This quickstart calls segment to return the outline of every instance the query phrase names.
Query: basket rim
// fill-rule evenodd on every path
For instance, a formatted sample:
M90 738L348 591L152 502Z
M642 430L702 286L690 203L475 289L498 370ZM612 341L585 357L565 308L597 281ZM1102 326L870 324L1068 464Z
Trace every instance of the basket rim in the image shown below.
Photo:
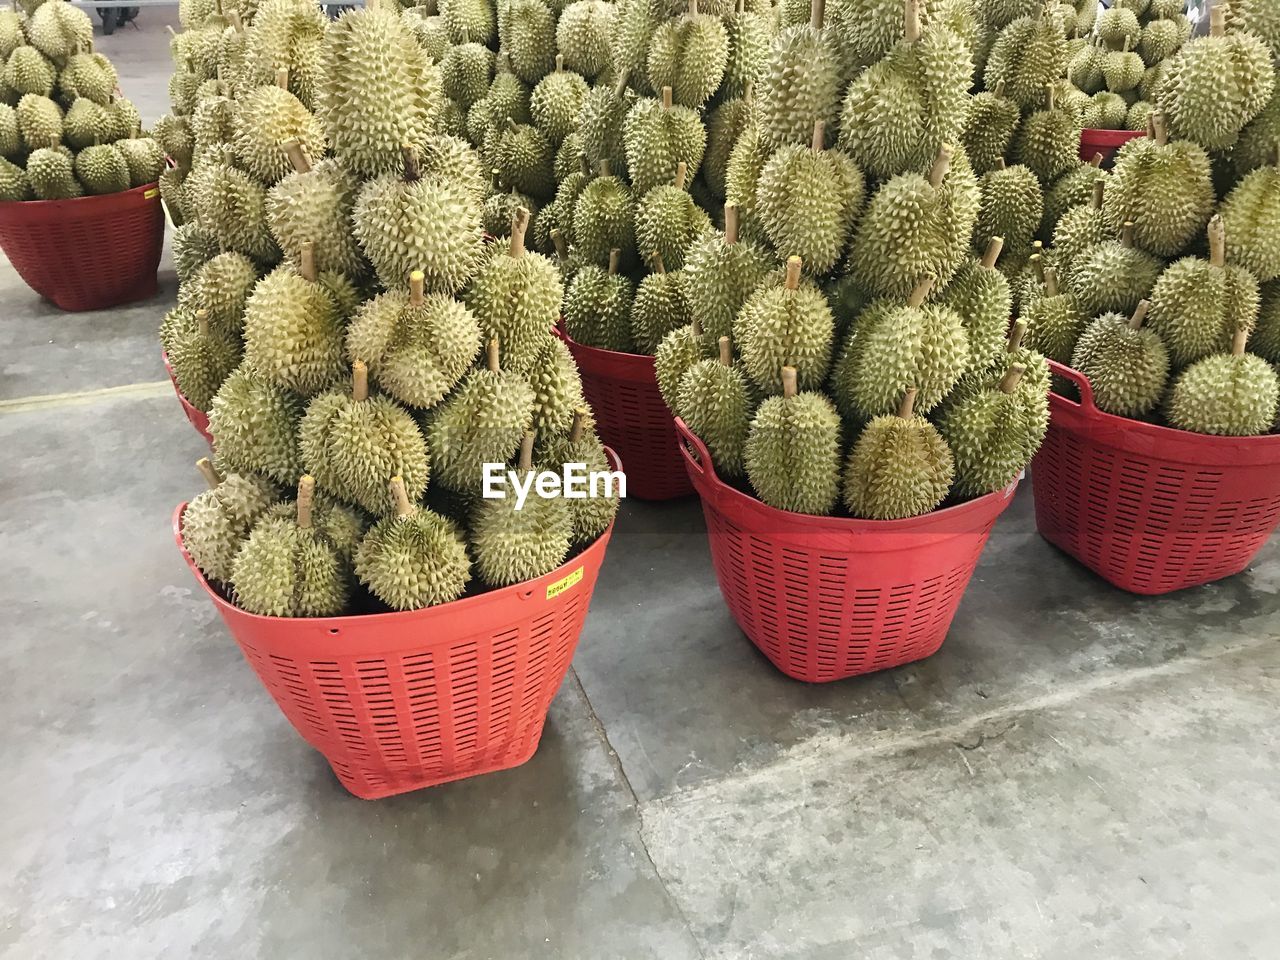
M596 354L603 357L616 358L625 358L639 363L644 362L651 367L655 363L655 355L645 354L639 354L626 351L618 351L581 344L572 338L565 328L562 316L554 328L555 332L570 347L588 354Z
M1093 143L1112 146L1122 144L1134 139L1147 136L1145 131L1118 130L1103 128L1082 128L1081 137L1082 142Z
M158 180L146 184L109 194L93 195L53 200L28 200L0 202L0 214L8 213L20 209L34 212L39 211L51 212L71 210L74 204L76 209L83 209L96 203L101 205L120 198L154 189L158 191Z

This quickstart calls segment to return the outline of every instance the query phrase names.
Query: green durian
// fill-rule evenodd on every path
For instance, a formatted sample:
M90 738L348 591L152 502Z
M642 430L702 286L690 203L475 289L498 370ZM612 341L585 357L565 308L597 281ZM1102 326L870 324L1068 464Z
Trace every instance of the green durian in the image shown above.
M158 120L153 129L153 135L170 158L178 164L190 164L193 158L194 136L188 118L165 115Z
M504 121L508 117L520 124L531 123L531 88L512 72L508 51L502 50L496 58L494 78L484 100L491 115L492 122L496 123Z
M297 437L298 422L303 412L301 400L294 394L273 386L242 363L221 385L209 409L209 431L213 435L218 463L233 472L263 474L280 483L294 483L302 469Z
M311 506L311 521L315 528L330 539L341 556L349 560L353 558L368 524L364 513L321 491L316 491ZM286 500L275 504L263 514L264 519L287 519L295 522L297 515L297 501Z
M484 202L482 213L482 225L485 233L494 239L503 239L511 237L511 219L522 209L526 211L531 223L535 223L540 211L537 201L527 195L512 190L491 194Z
M1242 132L1229 157L1233 179L1237 181L1253 170L1270 165L1274 158L1277 145L1280 141L1280 83L1277 83L1275 92L1267 106Z
M301 268L297 272L290 266L279 267L259 281L246 301L244 311L245 360L254 372L276 386L308 397L330 387L344 372L342 317L332 296L319 284L313 256L308 256L309 247L304 247Z
M707 143L702 166L702 174L713 194L720 199L726 196L726 181L729 162L734 146L751 120L752 105L745 97L724 100L710 111L707 118Z
M839 129L838 123L845 78L833 31L823 26L824 6L822 0L813 0L810 23L786 27L775 37L761 70L755 98L760 135L770 150L787 144L801 146L810 142L815 121L821 121L832 140Z
M552 144L560 144L567 135L578 127L580 111L589 91L586 80L579 74L565 70L563 55L556 54L556 69L538 82L531 95L530 110L534 124Z
M138 136L116 141L114 145L124 160L129 173L130 188L156 183L165 167L165 157L157 142L152 137Z
M660 392L667 406L674 413L677 408L679 386L685 372L697 362L712 355L696 314L690 324L672 331L665 336L655 351L655 373Z
M1018 388L1027 368L1017 363L1010 365L998 382L973 391L947 406L938 419L938 428L955 457L955 490L960 495L974 497L997 491L1011 483L1031 460L1043 441L1048 420L1046 407L1043 417L1028 416L1027 405ZM1047 406L1047 389L1044 398Z
M177 226L173 236L173 258L178 281L180 285L186 284L196 273L200 267L219 253L216 238L197 224L190 223ZM253 282L256 282L257 274L255 269Z
M841 426L839 414L825 395L814 392L797 392L797 371L788 366L776 377L782 385L782 395L769 397L760 404L749 426L744 452L744 466L750 484L763 502L778 509L804 514L827 515L834 509L840 492Z
M449 47L441 63L442 88L445 95L457 103L462 110L467 110L487 94L494 72L494 53L483 45L472 42L464 42Z
M987 243L982 258L970 260L962 266L937 299L961 318L967 336L971 368L986 367L1002 353L1012 307L1012 295L1008 279L995 267L1003 249L1002 238L994 237Z
M1072 207L1062 215L1053 232L1052 245L1057 254L1057 262L1060 278L1069 281L1071 265L1080 254L1105 241L1110 235L1102 212L1105 196L1106 179L1100 175L1095 178L1089 201Z
M960 134L960 141L967 153L974 171L979 175L995 168L997 161L1005 157L1021 119L1021 112L1016 102L1005 96L1003 82L998 82L992 91L982 91L969 100L963 127Z
M1152 20L1143 26L1136 48L1145 65L1150 66L1168 59L1175 53L1190 39L1192 28L1187 16L1180 14L1173 17Z
M1117 312L1104 313L1085 327L1073 352L1071 366L1089 380L1097 406L1103 411L1121 416L1142 416L1154 410L1163 396L1169 372L1168 353L1160 337L1143 325L1150 303L1142 299L1129 319Z
M741 0L734 11L725 15L723 19L728 39L728 53L720 95L725 100L745 97L749 89L758 84L774 31L772 22L766 13L755 9L748 10Z
M1205 357L1186 369L1173 383L1168 409L1169 421L1177 428L1201 433L1231 436L1253 436L1270 432L1275 424L1280 403L1280 380L1275 369L1261 357L1244 353L1248 332L1241 330L1236 333L1231 353Z
M1261 304L1257 323L1251 341L1252 351L1274 365L1280 365L1280 281L1272 281L1262 288Z
M34 47L24 45L16 48L8 57L3 74L3 81L5 86L20 95L31 95L47 97L52 94L56 77L56 71L52 63Z
M7 9L0 12L0 59L6 59L13 51L26 42L23 26L23 21L16 9Z
M984 250L994 237L1002 238L1004 247L1013 258L1021 258L1029 255L1034 236L1043 216L1044 199L1040 181L1031 169L1022 165L1006 166L1003 160L998 160L996 168L980 177L981 204L973 235L974 247Z
M647 58L648 79L654 90L671 87L674 102L682 106L696 109L702 107L721 86L729 54L729 39L727 30L720 17L698 12L698 0L689 0L688 12L659 24L651 36Z
M1096 181L1108 175L1099 168L1104 157L1098 152L1090 162L1083 162L1048 184L1044 192L1044 211L1037 234L1038 239L1046 242L1052 239L1054 229L1068 211L1077 206L1089 203Z
M166 345L166 354L178 388L187 401L201 411L208 411L219 388L240 362L242 349L240 338L233 332L211 328L207 312L200 308L195 312L194 323L176 331L170 336Z
M624 125L624 145L632 186L638 197L654 187L672 181L679 163L685 163L688 179L695 177L704 156L706 145L706 130L698 113L684 106L673 105L670 88L664 86L661 100L650 98L638 100L627 113Z
M1127 40L1130 44L1136 44L1140 36L1140 25L1137 14L1132 10L1119 5L1104 11L1098 16L1097 35L1111 50L1123 48Z
M752 122L744 128L730 152L725 172L725 193L726 201L738 208L744 224L750 225L754 219L757 201L757 187L762 170L772 153L766 144L757 125Z
M88 195L102 195L121 192L130 188L129 169L120 153L112 143L87 147L77 153L75 161L75 170L76 176L83 186Z
M1261 284L1280 277L1280 165L1267 165L1246 175L1223 200L1219 208L1226 230L1227 244L1226 256L1229 261L1249 270Z
M571 429L575 410L585 405L581 378L572 355L563 340L558 337L550 337L539 353L527 378L535 393L533 428L540 436L550 433L561 433Z
M1070 291L1075 295L1086 313L1091 316L1111 312L1119 314L1130 313L1149 296L1163 267L1162 262L1134 245L1132 223L1125 223L1120 240L1107 240L1086 249L1072 259L1068 281Z
M651 95L653 91L648 82L647 61L651 36L658 25L669 13L666 0L619 0L610 49L612 76L622 83L629 81L636 92L642 95Z
M619 273L620 252L615 248L609 255L609 266L607 270L594 264L585 265L577 271L566 290L563 306L565 330L575 342L588 346L623 352L633 352L630 317L635 287L626 276Z
M245 38L240 81L244 88L272 83L281 67L289 71L289 89L309 109L316 109L323 96L320 89L326 74L339 61L327 59L335 55L345 61L345 54L351 52L382 53L376 44L380 37L370 35L368 44L353 52L349 46L349 34L353 32L369 32L369 19L362 16L327 33L331 21L318 6L293 0L263 0L250 18L253 23ZM395 53L389 53L389 58L394 64ZM398 14L390 14L398 21Z
M624 141L624 130L629 112L636 100L634 93L625 87L625 76L622 81L612 86L606 83L599 84L588 92L580 111L578 129L582 152L590 169L598 169L601 163L607 162L621 175L626 175L626 149Z
M41 5L27 21L26 32L32 44L46 56L55 61L64 61L80 48L88 48L93 42L93 23L86 13L68 3L46 3Z
M612 470L603 446L592 430L587 427L588 412L584 405L574 411L571 424L567 431L554 434L540 433L536 461L539 465L554 469L570 463L582 463L587 472ZM592 541L606 530L613 521L617 511L619 499L615 491L613 496L597 495L566 500L572 523L572 540L578 544Z
M1065 38L1061 23L1051 16L1044 16L1042 7L1037 9L1036 15L1015 20L1003 29L995 41L985 65L984 78L985 86L991 90L1002 80L1005 84L1006 94L1025 111L1045 109L1049 89L1067 70Z
M641 255L649 258L660 257L668 269L677 270L683 266L688 248L712 229L709 217L693 200L685 190L686 167L681 161L677 166L674 184L657 186L641 197L636 207L635 230L636 246Z
M34 198L30 182L25 171L20 167L6 159L0 158L0 201L6 202L30 200Z
M740 367L734 363L729 337L721 337L718 342L719 356L713 359L700 360L687 369L680 380L675 410L691 431L707 445L717 470L728 479L743 476L746 439L752 416L751 390Z
M1145 75L1146 65L1138 53L1130 51L1131 42L1126 39L1122 50L1112 51L1106 54L1102 64L1102 69L1107 90L1116 93L1125 93L1137 89Z
M550 72L556 51L555 35L556 23L554 14L543 0L506 0L499 7L498 27L501 47L508 54L512 71L525 83L532 86Z
M6 103L0 103L0 157L11 159L22 160L25 152L18 116L14 108Z
M746 300L733 323L733 340L737 345L745 371L755 384L765 393L776 394L782 390L781 371L784 366L795 370L799 385L807 390L819 389L826 378L831 362L834 334L834 317L825 296L814 284L801 281L802 262L799 257L788 257L785 282L780 285L763 284Z
M443 0L439 5L439 13L448 32L449 38L453 43L462 43L468 40L488 45L497 37L497 21L494 5L488 0Z
M492 151L486 146L486 153L501 172L504 181L515 189L539 199L553 197L556 187L552 168L554 153L551 142L538 128L528 124L519 124L508 118L505 124L495 130Z
M1012 149L1014 162L1027 166L1043 181L1048 182L1064 174L1077 164L1081 124L1067 111L1056 107L1056 91L1051 84L1046 88L1048 95L1046 108L1026 115L1015 137Z
M213 234L224 248L240 252L260 261L272 262L278 255L278 249L266 223L266 189L261 183L234 165L230 157L230 148L224 147L219 159L212 159L195 168L187 183L192 195L196 219Z
M631 188L619 178L611 175L607 161L602 163L599 176L585 186L574 204L573 221L573 237L578 252L586 261L599 265L607 264L614 249L630 255L635 248L635 202Z
M92 145L110 142L115 123L106 108L88 99L81 98L74 101L62 119L62 135L66 142L72 149L79 150Z
M100 54L82 52L71 55L58 75L57 86L64 99L69 102L82 97L103 105L108 103L118 83L118 75L109 60Z
M1103 69L1109 53L1106 47L1099 43L1090 43L1078 51L1070 60L1067 66L1067 78L1072 84L1083 92L1091 95L1102 91L1107 83Z
M845 466L842 490L844 503L853 516L873 520L905 519L933 511L946 497L955 473L953 454L935 426L913 411L917 390L908 388L895 414L874 417L865 427L851 450Z
M425 141L419 154L419 164L423 177L438 177L454 181L463 186L471 197L481 203L490 193L491 185L487 178L484 164L478 152L465 140L449 134L435 134Z
M564 67L592 81L611 67L610 49L616 18L616 6L606 0L575 0L564 7L556 25L556 40L558 51L564 58Z
M278 499L278 491L269 481L252 474L231 473L222 478L206 457L196 463L209 485L209 489L191 499L182 514L182 544L203 574L211 581L227 582L231 580L234 557L256 523Z
M639 353L652 355L668 333L689 323L691 318L692 303L688 295L685 275L681 271L667 273L661 254L652 257L653 271L642 279L636 289L630 312L630 342Z
M274 184L294 170L283 144L297 140L307 157L321 157L326 149L325 133L321 124L287 88L288 72L281 70L276 84L256 87L243 96L235 113L235 128L232 143L237 161L243 169L267 185Z
M295 170L268 190L265 210L268 227L286 260L296 267L299 263L303 243L312 243L317 269L321 272L334 271L357 279L368 271L368 265L353 234L352 217L359 181L333 160L322 160L313 167L302 145L295 140L282 144Z
M1049 359L1062 364L1069 364L1076 344L1089 318L1082 312L1078 299L1070 293L1059 289L1056 269L1051 266L1045 268L1045 293L1022 308L1021 319L1027 322L1030 346Z
M1108 92L1104 92L1093 95L1082 113L1081 122L1085 129L1120 130L1126 127L1128 117L1129 105L1122 95Z
M168 94L173 113L182 116L189 116L196 106L198 89L203 79L202 75L196 72L193 61L189 56L185 62L186 69L178 68L170 77L168 83Z
M740 240L737 206L725 204L725 231L704 236L689 247L684 270L686 291L690 302L695 304L703 328L712 342L731 334L734 320L745 302L765 278L771 266L768 256L762 249L749 241Z
M239 253L228 252L214 255L192 270L182 284L179 299L180 304L206 310L209 324L216 331L238 335L243 328L245 305L259 279L259 270L252 260Z
M27 148L33 151L43 148L53 148L60 145L64 136L63 112L55 102L46 97L26 93L19 101L16 108L16 113L23 142Z

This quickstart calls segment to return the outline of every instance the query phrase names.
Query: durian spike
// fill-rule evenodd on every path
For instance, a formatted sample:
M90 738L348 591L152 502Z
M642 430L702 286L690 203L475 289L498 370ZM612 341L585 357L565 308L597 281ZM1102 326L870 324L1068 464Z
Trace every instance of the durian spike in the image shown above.
M1105 178L1100 177L1094 182L1091 200L1091 206L1094 211L1099 210L1102 208L1106 182Z
M522 206L517 208L511 219L511 233L509 249L509 256L513 258L521 257L526 253L525 242L526 232L529 224L530 212L526 207Z
M1244 355L1250 331L1246 328L1238 328L1233 335L1232 350L1232 355L1238 357Z
M918 387L912 386L906 390L897 412L897 416L903 419L911 419L914 414L914 406L918 393Z
M421 177L420 167L416 150L410 145L402 143L401 148L404 170L404 180L407 182L417 182Z
M997 81L994 92L995 97L999 98L1003 98L1006 85L1006 81L1002 79Z
M276 84L279 88L287 90L289 82L289 71L286 67L281 67L276 70L275 79Z
M1089 161L1089 165L1096 168L1100 168L1105 156L1100 152L1096 152Z
M1041 253L1033 253L1029 258L1029 262L1033 269L1038 280L1042 283L1044 282L1044 274L1043 259Z
M820 152L824 149L825 139L825 121L820 119L815 121L811 143L811 150L815 152Z
M555 60L555 73L562 73L564 61L563 54L557 53Z
M1017 387L1026 371L1025 365L1019 364L1013 364L1009 368L1000 382L999 389L1006 394L1011 394Z
M726 203L724 208L725 230L725 242L729 244L734 244L738 243L739 224L738 209L736 204L730 203Z
M425 301L424 291L425 283L425 276L423 271L417 270L410 273L409 282L410 293L409 300L411 306L417 308L422 307Z
M557 228L550 231L550 236L556 253L559 260L567 262L569 255L568 245L562 232Z
M673 105L673 95L671 86L664 86L661 91L661 97L662 107L664 111L670 111Z
M196 311L195 316L199 333L201 337L208 337L209 331L208 310L203 308Z
M222 483L222 479L208 457L202 457L196 461L196 466L210 488L215 489Z
M783 366L781 369L781 378L783 390L783 397L788 398L796 396L798 389L797 371L795 367L789 366Z
M599 163L599 177L607 177L611 176L611 163L607 158L601 160Z
M943 144L934 163L929 176L930 183L935 189L941 186L948 172L954 151L953 147L947 144Z
M409 516L413 513L415 508L408 497L403 478L399 476L393 476L388 485L395 504L395 510L396 516L401 518Z
M996 236L991 238L982 258L981 263L984 268L993 270L1003 249L1004 241L1002 237Z
M296 508L296 526L302 529L309 529L312 524L312 509L316 482L313 476L305 474L299 479Z
M793 255L789 257L786 263L785 283L784 284L786 290L793 291L798 290L801 274L803 264L801 258Z
M1227 9L1222 5L1219 4L1214 6L1210 13L1210 36L1219 37L1225 35L1226 29L1226 19Z
M1153 138L1158 146L1165 146L1168 141L1167 119L1163 111L1156 111L1151 114L1150 118Z
M575 444L580 441L585 429L587 410L583 407L579 407L574 410L573 419L569 435L569 442Z
M811 0L811 10L810 27L814 30L822 30L825 18L825 0Z
M308 173L311 169L311 165L299 140L293 139L281 143L293 168L300 173Z
M494 337L489 342L486 349L486 360L489 371L496 373L500 371L500 361L499 342L498 338Z
M723 336L718 339L719 357L720 363L726 366L732 366L732 350L729 336Z
M912 308L918 308L922 305L929 295L935 282L935 278L931 276L926 276L920 280L912 291L908 299L908 305Z
M1046 110L1051 111L1055 109L1056 97L1056 89L1055 84L1051 83L1046 85L1047 87L1047 103Z
M1014 353L1021 349L1029 324L1025 319L1019 319L1013 325L1007 339L1007 353Z
M306 280L313 283L318 281L318 272L315 257L315 246L313 241L305 241L300 245L299 266L299 274Z
M916 43L921 38L921 21L919 4L918 0L905 0L904 23L904 38L907 43Z
M1046 295L1049 297L1054 297L1058 295L1058 283L1056 269L1050 265L1045 268L1045 281Z
M352 398L357 402L363 402L368 399L368 368L363 360L355 360L352 365Z
M1210 220L1207 229L1211 266L1222 268L1225 264L1225 229L1224 222L1219 214L1215 214Z
M1125 221L1122 227L1120 241L1123 246L1127 248L1134 248L1135 224L1133 221Z
M229 22L236 33L243 34L245 31L243 20L240 14L237 10L232 10L227 13L226 17Z
M1127 324L1134 330L1140 329L1145 321L1150 305L1150 301L1143 299L1138 305Z
M618 247L610 250L608 266L608 272L610 276L616 275L619 267L621 251Z
M532 458L536 435L535 431L529 431L524 434L521 442L519 460L519 469L524 472L528 472L532 470L533 463Z
M684 160L677 163L676 173L674 179L674 185L679 191L684 189L687 176L687 164Z
M651 272L658 274L666 274L664 258L660 252L655 251L650 258L650 262L652 266Z

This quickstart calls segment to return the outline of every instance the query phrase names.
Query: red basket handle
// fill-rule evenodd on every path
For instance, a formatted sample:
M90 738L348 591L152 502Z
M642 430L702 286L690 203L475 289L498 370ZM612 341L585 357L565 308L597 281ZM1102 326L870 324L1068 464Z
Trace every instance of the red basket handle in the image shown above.
M679 447L682 454L698 477L704 477L709 472L714 479L716 476L713 461L706 445L687 426L681 418L677 416L674 420L675 427L680 440Z
M1075 369L1048 359L1048 364L1051 371L1074 383L1080 391L1080 406L1091 411L1097 410L1091 385L1087 377Z

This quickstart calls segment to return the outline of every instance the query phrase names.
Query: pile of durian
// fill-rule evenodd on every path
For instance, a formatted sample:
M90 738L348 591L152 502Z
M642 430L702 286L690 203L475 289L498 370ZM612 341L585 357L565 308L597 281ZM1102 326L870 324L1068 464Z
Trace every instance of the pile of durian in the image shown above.
M143 133L140 116L133 104L119 93L117 72L107 57L93 50L93 25L88 15L64 0L25 0L20 8L0 10L0 201L54 200L115 193L156 182L164 166L164 153L156 141Z
M484 32L484 1L451 5L441 15L371 3L328 24L318 7L302 0L268 0L234 9L226 1L218 11L183 5L185 30L175 37L174 114L161 126L176 164L165 199L182 224L174 241L180 298L162 325L161 340L179 388L191 403L208 412L215 459L204 469L212 487L189 503L183 522L184 543L200 569L244 610L274 616L316 616L375 610L407 610L449 602L471 591L506 586L550 572L605 531L616 510L616 498L530 498L483 499L483 463L511 464L520 475L579 462L589 471L609 469L572 358L553 332L564 290L558 264L529 247L530 207L495 192L485 161L506 156L510 173L525 156L508 137L536 141L518 121L488 130L495 139L483 153L453 133L460 108L443 64ZM499 64L481 101L525 83ZM484 227L500 195L503 238L486 238ZM480 62L524 63L513 51Z

